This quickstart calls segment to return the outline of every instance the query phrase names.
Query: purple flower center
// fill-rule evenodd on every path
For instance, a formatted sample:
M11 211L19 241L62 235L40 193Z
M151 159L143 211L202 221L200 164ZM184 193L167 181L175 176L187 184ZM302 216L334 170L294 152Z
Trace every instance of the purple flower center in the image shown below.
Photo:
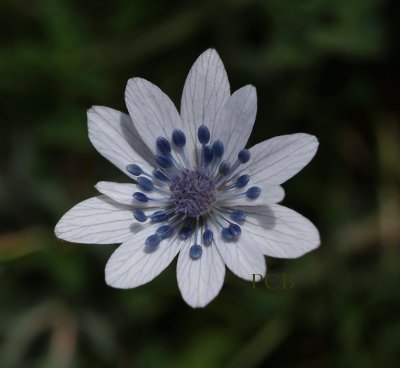
M169 201L170 205L174 207L176 212L181 213L190 217L196 218L207 213L215 199L215 187L213 179L207 172L206 170L200 168L195 170L189 170L185 169L181 171L180 176L176 176L170 183L171 196Z

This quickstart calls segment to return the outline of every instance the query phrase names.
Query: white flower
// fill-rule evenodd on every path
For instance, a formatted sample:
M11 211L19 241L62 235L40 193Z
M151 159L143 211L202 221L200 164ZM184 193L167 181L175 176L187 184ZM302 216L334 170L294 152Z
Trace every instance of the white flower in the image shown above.
M101 194L78 204L65 214L54 229L57 237L68 241L82 243L122 243L111 256L105 268L105 277L108 285L118 288L133 288L151 281L163 271L179 253L177 265L177 280L183 298L191 307L204 307L218 294L223 284L226 266L236 275L246 280L252 280L252 274L266 275L265 255L282 258L296 258L318 247L320 243L318 231L312 223L296 212L277 204L284 198L284 191L280 185L300 171L316 153L318 142L314 136L302 133L275 137L258 144L248 150L244 148L250 135L256 116L257 104L256 89L250 85L240 88L231 95L227 76L223 64L215 50L209 49L201 55L190 70L183 91L180 115L172 102L158 87L140 77L128 80L125 97L129 115L104 107L93 107L88 112L89 139L99 152L138 184L124 184L100 181L95 187Z

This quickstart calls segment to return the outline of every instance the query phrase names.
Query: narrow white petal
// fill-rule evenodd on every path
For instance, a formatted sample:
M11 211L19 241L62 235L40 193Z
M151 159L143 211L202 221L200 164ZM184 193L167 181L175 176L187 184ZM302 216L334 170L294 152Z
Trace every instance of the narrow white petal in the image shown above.
M226 200L219 200L218 205L231 207L232 206L259 206L265 204L270 204L277 203L283 200L285 195L284 189L280 185L270 184L262 182L257 185L261 190L260 196L255 199L251 199L244 195L237 198ZM241 193L245 192L248 188L252 186L252 182L245 188L241 189L237 189L229 192L233 194L236 193ZM221 195L221 198L225 198L226 196Z
M214 226L213 229L215 242L225 264L234 274L243 279L250 281L253 279L253 274L258 274L264 277L266 273L266 264L264 256L250 233L242 229L242 233L237 241L228 242L224 241L219 231Z
M155 233L156 227L147 225L144 230L132 237L116 249L110 258L105 269L105 276L107 284L113 287L125 289L132 288L148 283L161 273L172 261L179 251L180 243L173 238L164 240L160 243L159 248L151 252L146 252L145 247L145 242L148 237Z
M260 143L250 149L251 155L250 161L246 164L240 166L240 170L251 175L253 185L258 185L265 181L276 184L281 184L296 174L309 163L316 153L318 146L318 139L314 136L302 133L278 136Z
M174 129L179 129L185 132L182 120L175 106L168 96L158 87L145 79L139 78L133 78L128 81L125 93L126 104L131 118L139 134L150 149L156 153L156 138L163 137L171 141L172 134ZM181 158L178 156L178 160Z
M223 64L217 52L213 49L209 49L200 55L190 70L184 86L181 103L181 116L189 136L188 138L195 147L197 140L197 131L200 125L207 124L213 138L218 114L230 95L230 88L226 72ZM196 150L197 162L199 162L198 152Z
M132 207L144 208L153 207L159 207L161 202L150 200L147 202L140 202L133 198L133 194L136 192L143 192L136 184L124 183L120 183L101 181L96 184L95 187L99 192L105 195L115 201L122 204L128 205ZM154 199L159 200L163 200L159 193L150 192L152 193L144 193L148 196Z
M227 100L222 109L217 122L213 138L216 139L220 139L223 143L225 148L224 159L234 162L236 161L239 151L245 147L252 131L256 116L257 110L257 99L256 90L252 85L247 85L236 91Z
M143 142L128 115L110 108L98 106L95 106L88 110L88 124L89 138L96 150L127 175L132 177L126 170L127 164L138 164L143 170L151 172L154 162L154 158L151 152Z
M182 248L178 258L177 267L177 278L179 287L183 298L187 304L194 308L206 306L210 302L217 296L221 289L224 281L225 271L225 265L214 243L209 246L203 246L203 252L201 257L196 260L192 260L189 255L189 250L192 244L186 241Z
M98 196L86 200L76 205L63 216L57 224L55 228L55 233L58 238L71 242L82 243L105 244L120 243L126 240L142 229L142 225L138 224L134 219L132 213L131 208L117 203L104 196Z
M263 253L266 255L279 258L297 258L314 249L320 245L320 237L317 228L307 219L298 213L288 208L274 204L274 205L255 207L240 207L247 212L247 216L243 230L251 233L254 239L259 245Z

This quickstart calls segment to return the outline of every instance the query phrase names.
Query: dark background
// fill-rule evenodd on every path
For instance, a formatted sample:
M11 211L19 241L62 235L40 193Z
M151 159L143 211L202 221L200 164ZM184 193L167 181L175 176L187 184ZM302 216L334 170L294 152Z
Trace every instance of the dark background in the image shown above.
M239 367L395 367L400 356L399 269L400 212L399 67L400 12L397 0L330 0L134 1L0 0L0 8L0 320L0 367ZM96 194L93 185L100 180L126 181L121 172L96 153L87 138L86 111L91 105L104 105L126 111L123 95L127 79L139 75L158 85L178 104L187 72L199 54L209 47L215 47L224 61L233 91L249 82L258 88L258 115L251 145L275 135L304 132L316 135L320 141L319 153L308 167L284 186L288 194L282 203L306 215L321 229L322 247L298 260L267 259L270 274L287 274L295 280L295 288L270 290L259 284L256 288L228 273L222 293L206 309L192 310L182 301L175 279L175 263L149 285L127 291L113 290L104 283L104 266L115 246L80 245L57 241L52 232L57 221L74 204Z

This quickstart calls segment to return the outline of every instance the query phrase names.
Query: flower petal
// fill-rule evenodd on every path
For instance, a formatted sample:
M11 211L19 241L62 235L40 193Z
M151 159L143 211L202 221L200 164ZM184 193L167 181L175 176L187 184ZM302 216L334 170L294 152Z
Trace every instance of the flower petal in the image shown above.
M151 171L154 163L154 156L141 139L129 116L126 114L110 108L98 106L95 106L88 110L88 124L89 138L93 145L100 154L106 158L127 175L133 177L126 170L127 164L136 164L140 166L146 171Z
M226 72L223 64L217 52L213 49L209 49L200 55L190 70L184 86L181 103L181 114L183 122L189 135L188 140L192 140L193 147L196 147L197 137L197 131L200 125L207 125L213 138L218 114L230 95L230 88ZM196 161L198 164L200 158L196 149Z
M318 139L314 136L302 133L293 134L275 137L260 143L250 149L251 155L250 161L246 164L240 166L240 170L251 175L253 185L258 185L265 181L276 184L281 184L296 174L309 163L316 153L318 146Z
M105 270L106 283L112 287L125 289L137 287L151 281L163 271L173 260L179 251L180 243L173 238L167 239L162 241L157 249L152 252L145 251L145 242L147 238L155 233L156 226L146 226L144 230L133 236L114 251L107 264Z
M181 118L175 106L168 96L155 85L145 79L139 78L133 78L128 81L125 93L125 100L131 118L139 134L152 152L156 152L156 139L161 136L165 137L166 139L171 140L172 134L174 129L179 129L185 132L184 126ZM177 156L179 161L181 156ZM187 142L189 145L191 142Z
M215 128L213 137L222 141L225 148L224 159L235 163L239 151L245 147L252 131L256 116L257 110L257 99L256 90L252 85L247 85L236 91L228 98L221 111Z
M240 207L248 214L242 231L250 232L255 241L256 241L264 254L278 258L297 258L314 249L320 245L320 237L317 228L307 219L298 213L288 208L276 204L272 205L255 207Z
M101 193L112 199L112 200L122 204L128 205L132 208L133 207L144 208L155 207L159 207L160 203L151 199L147 202L140 202L133 198L133 194L136 192L141 192L142 190L135 184L110 182L104 181L96 183L95 188ZM152 193L147 195L153 199L160 200L164 199L158 194Z
M255 241L249 232L243 230L238 240L229 242L224 241L220 233L217 228L213 226L214 237L217 248L222 257L223 260L228 268L237 276L243 279L250 281L253 279L253 274L258 274L264 277L266 273L266 265L265 258Z
M183 298L187 304L194 308L203 307L205 306L218 295L223 285L225 273L225 265L218 251L214 242L209 246L203 246L203 252L201 257L196 260L192 260L189 255L190 243L186 242L183 246L179 255L177 265L177 278L179 287Z
M142 225L139 225L134 219L130 207L116 203L105 196L98 196L86 200L76 205L63 216L57 224L55 228L55 233L58 238L71 242L82 243L104 244L121 243L142 229Z

